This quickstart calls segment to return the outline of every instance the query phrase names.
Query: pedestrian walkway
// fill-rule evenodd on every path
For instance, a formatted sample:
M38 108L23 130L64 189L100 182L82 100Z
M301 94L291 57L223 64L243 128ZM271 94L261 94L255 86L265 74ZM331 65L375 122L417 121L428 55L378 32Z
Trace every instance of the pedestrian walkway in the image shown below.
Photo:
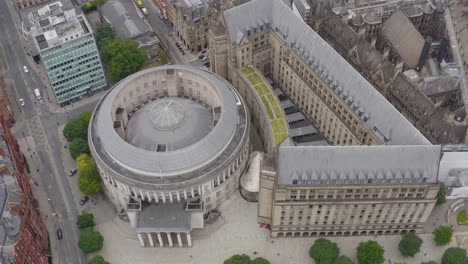
M313 263L308 253L310 246L314 243L314 238L288 238L274 239L270 238L268 230L259 227L257 223L257 204L244 201L237 193L233 198L224 203L221 207L222 216L217 220L222 222L212 233L201 236L194 240L192 248L140 248L137 239L128 235L129 224L120 220L113 212L112 208L105 202L99 202L95 207L93 204L97 224L96 228L103 234L105 240L103 249L97 253L103 255L111 264L123 264L132 263L137 264L152 263L191 264L205 263L210 264L219 264L234 254L247 254L253 257L262 256L270 260L272 264L296 264ZM398 246L401 236L359 237L328 238L339 244L341 254L349 256L356 261L356 246L360 241L377 240L385 249L385 256L387 260L419 264L423 261L435 260L439 264L443 253L448 246L442 247L435 246L431 234L424 234L420 236L424 241L420 252L413 258L403 258L398 251ZM122 225L127 225L126 231L122 232ZM211 228L208 224L207 229Z

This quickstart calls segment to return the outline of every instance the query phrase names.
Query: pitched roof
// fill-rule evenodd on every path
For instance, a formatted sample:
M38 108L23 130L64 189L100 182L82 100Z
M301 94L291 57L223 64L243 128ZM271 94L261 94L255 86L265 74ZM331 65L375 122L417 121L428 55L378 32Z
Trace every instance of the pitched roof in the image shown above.
M228 34L231 41L238 44L243 36L262 30L270 29L274 32L305 62L310 66L317 65L317 72L324 80L334 83L337 90L341 89L346 95L347 101L351 100L353 106L357 106L358 111L362 111L368 117L365 125L384 141L386 139L388 145L407 144L417 145L422 144L430 144L428 140L400 113L363 77L324 40L301 19L296 16L281 0L255 0L228 10L224 11L224 17Z
M421 53L424 46L424 39L405 14L400 10L395 12L385 21L381 31L382 36L386 39L401 58L410 68L416 68L418 64Z
M280 146L278 154L278 185L302 184L309 185L332 184L336 183L345 184L369 184L384 183L391 184L400 183L437 182L438 166L440 158L441 146L428 145L424 146L381 146L318 146L312 147L290 146Z

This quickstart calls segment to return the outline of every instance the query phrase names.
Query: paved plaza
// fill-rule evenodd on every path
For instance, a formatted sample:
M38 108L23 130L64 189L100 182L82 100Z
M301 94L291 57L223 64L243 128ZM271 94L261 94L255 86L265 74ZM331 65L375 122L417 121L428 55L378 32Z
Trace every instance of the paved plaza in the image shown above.
M245 201L237 194L221 206L222 216L212 225L208 225L206 230L194 234L194 244L192 248L140 248L136 237L131 230L128 224L120 220L106 201L99 200L96 205L92 204L86 210L92 210L96 217L97 229L103 233L105 240L103 249L97 253L104 256L111 264L125 264L129 263L138 264L148 263L157 264L176 264L221 263L233 254L244 253L252 257L259 256L265 257L270 260L272 264L299 264L312 263L312 259L308 256L308 251L314 240L313 238L291 238L271 239L267 230L259 227L256 220L257 210L257 204ZM328 238L338 243L342 254L355 258L355 253L358 242L374 239L384 246L385 250L386 263L403 261L409 264L432 260L439 262L443 253L447 247L436 247L430 234L420 235L424 241L421 252L414 258L407 258L401 257L398 251L398 243L401 236L362 237Z

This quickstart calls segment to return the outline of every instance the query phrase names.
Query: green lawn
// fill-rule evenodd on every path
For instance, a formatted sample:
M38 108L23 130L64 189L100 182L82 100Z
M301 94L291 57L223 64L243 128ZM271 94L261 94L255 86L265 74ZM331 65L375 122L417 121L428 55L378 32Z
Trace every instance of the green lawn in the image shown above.
M468 216L466 210L464 210L460 211L457 215L457 223L460 225L464 225L468 224Z
M270 88L267 85L260 76L253 68L249 67L240 70L249 81L254 88L261 99L264 106L269 117L272 128L275 144L277 145L280 143L288 136L288 132L285 120L284 119L283 113L277 99Z

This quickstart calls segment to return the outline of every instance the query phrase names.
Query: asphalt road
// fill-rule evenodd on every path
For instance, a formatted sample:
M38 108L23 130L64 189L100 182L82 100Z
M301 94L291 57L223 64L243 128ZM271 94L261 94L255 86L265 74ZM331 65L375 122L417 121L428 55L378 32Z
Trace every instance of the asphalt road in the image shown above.
M149 14L145 17L147 21L153 30L157 35L164 49L169 51L171 59L177 64L185 64L184 61L178 53L176 45L171 44L168 38L172 31L172 30L168 29L167 25L161 20L155 9L155 7L151 0L142 0L147 9Z
M56 226L62 227L64 239L57 243L59 260L53 263L87 263L87 258L78 248L79 231L76 222L78 212L76 200L72 196L66 172L69 168L63 168L60 155L62 147L58 139L57 123L64 124L70 118L78 115L80 109L75 109L66 113L62 112L56 113L50 111L49 106L46 102L37 102L34 92L34 88L39 88L43 97L47 97L40 77L34 69L43 66L34 64L24 48L25 40L19 33L19 29L15 23L16 19L16 13L11 5L11 1L0 1L0 43L8 65L8 71L0 74L8 84L7 88L13 113L17 123L12 127L18 140L31 135L34 141L32 145L41 163L41 169L38 174L39 182L46 187L46 193L50 200L50 204L57 213ZM55 230L49 230L49 236L51 240L57 240ZM25 106L21 107L18 102L19 98L24 98ZM95 101L82 108L94 108ZM30 68L28 73L23 72L23 64Z

